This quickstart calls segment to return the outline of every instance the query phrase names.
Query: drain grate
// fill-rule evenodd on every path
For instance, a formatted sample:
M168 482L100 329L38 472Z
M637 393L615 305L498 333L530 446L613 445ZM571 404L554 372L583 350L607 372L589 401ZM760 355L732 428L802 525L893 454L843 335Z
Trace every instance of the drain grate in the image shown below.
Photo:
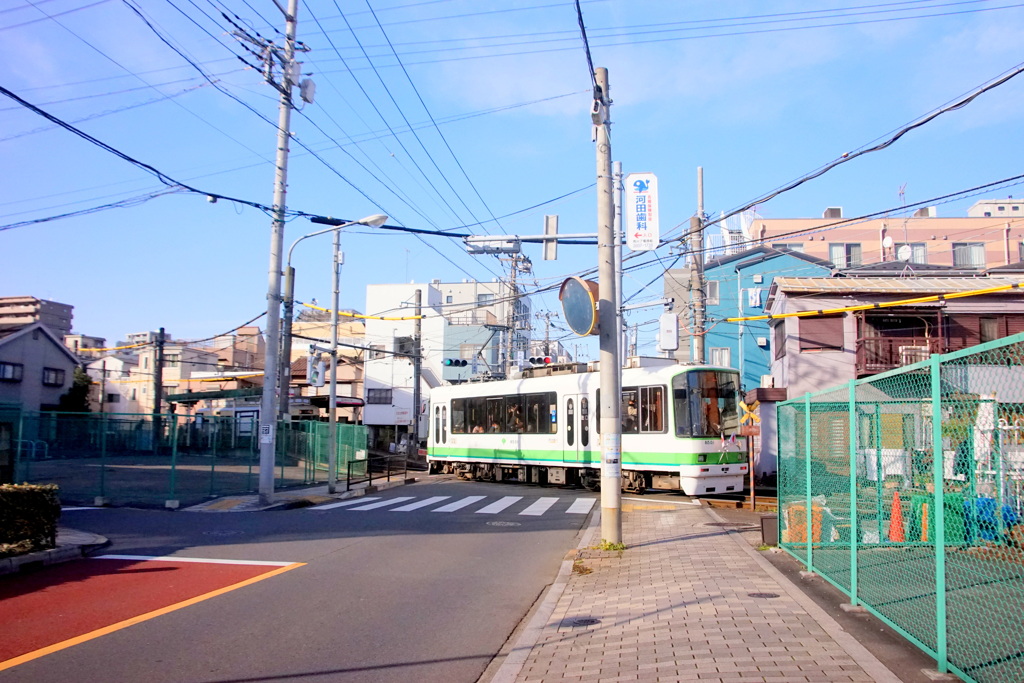
M766 592L756 592L754 593L749 593L748 597L759 599L769 599L781 597L778 594Z
M521 523L508 521L491 521L486 524L490 526L501 527L516 527L521 526Z
M600 623L600 619L589 617L576 617L567 619L566 623L571 626L592 626Z

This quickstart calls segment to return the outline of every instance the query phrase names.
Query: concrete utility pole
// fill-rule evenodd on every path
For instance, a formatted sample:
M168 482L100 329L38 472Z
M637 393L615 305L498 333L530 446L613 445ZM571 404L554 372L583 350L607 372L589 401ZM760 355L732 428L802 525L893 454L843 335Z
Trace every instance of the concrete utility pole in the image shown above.
M613 165L614 187L614 243L615 265L615 302L616 328L619 332L617 339L620 364L625 362L623 327L622 292L622 210L623 178L621 162L615 161Z
M336 483L338 471L337 464L337 376L338 354L338 332L340 281L340 271L343 261L343 256L340 252L340 228L334 231L332 264L331 353L330 383L329 392L329 436L328 459L328 492L332 494L336 492Z
M258 488L260 505L268 505L273 501L277 422L277 397L280 354L280 323L282 254L285 220L287 177L292 101L292 67L294 60L298 0L289 0L286 18L285 44L281 73L275 185L269 263L267 323L263 392L260 409L260 454Z
M289 263L284 270L283 305L281 355L279 366L279 382L281 389L279 404L279 420L290 420L291 359L292 339L292 328L294 313L294 287L295 269Z
M703 236L704 224L703 171L702 167L697 167L698 187L697 191L698 197L697 215L690 219L691 242L692 246L691 289L693 295L694 325L691 333L693 341L694 361L701 364L705 363L705 345L704 334L706 298L704 276L704 241Z
M616 289L614 209L614 188L611 160L608 69L602 67L595 69L595 87L592 117L595 131L597 183L597 221L598 243L600 373L601 402L600 407L602 470L601 474L602 540L612 544L620 544L622 540L621 497L621 364L619 358L620 331L616 326Z
M506 378L510 377L514 364L516 317L516 309L519 297L517 279L519 264L519 254L514 254L511 259L510 274L510 295L507 303L506 326L506 349L504 371Z
M421 394L422 336L421 324L422 308L422 289L416 288L414 296L414 307L415 313L413 343L414 349L414 354L412 358L413 374L413 395L411 441L407 458L418 455L418 442Z
M156 350L154 368L153 440L155 449L159 447L162 439L162 412L163 380L163 368L165 360L165 328L161 327L158 332L156 343Z

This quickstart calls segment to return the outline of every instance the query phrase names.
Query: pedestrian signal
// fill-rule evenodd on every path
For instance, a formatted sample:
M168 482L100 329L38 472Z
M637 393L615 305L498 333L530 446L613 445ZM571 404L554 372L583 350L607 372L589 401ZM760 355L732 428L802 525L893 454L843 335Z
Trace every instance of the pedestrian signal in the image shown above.
M468 365L468 361L464 359L453 358L449 358L443 360L443 365L447 367L464 367Z

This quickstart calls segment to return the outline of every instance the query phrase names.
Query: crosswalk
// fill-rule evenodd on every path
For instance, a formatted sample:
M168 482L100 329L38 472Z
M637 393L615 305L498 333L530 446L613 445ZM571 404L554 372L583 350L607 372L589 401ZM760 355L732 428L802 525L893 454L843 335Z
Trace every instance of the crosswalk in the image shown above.
M413 496L399 496L391 497L367 496L314 506L306 509L314 511L342 510L349 512L380 510L405 513L417 511L435 513L451 513L462 511L485 515L496 515L507 511L511 514L539 517L548 513L557 514L582 515L589 514L597 499L591 497L579 498L542 497L524 500L524 496L503 496L495 499L480 495L472 495L454 499L443 495L420 498Z

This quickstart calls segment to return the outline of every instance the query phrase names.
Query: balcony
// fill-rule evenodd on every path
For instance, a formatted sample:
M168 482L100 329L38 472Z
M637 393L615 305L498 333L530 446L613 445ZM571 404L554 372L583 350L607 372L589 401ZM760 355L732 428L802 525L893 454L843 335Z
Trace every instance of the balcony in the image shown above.
M931 337L866 337L858 339L856 349L856 369L857 377L871 375L925 360L933 353L943 353L943 339Z

